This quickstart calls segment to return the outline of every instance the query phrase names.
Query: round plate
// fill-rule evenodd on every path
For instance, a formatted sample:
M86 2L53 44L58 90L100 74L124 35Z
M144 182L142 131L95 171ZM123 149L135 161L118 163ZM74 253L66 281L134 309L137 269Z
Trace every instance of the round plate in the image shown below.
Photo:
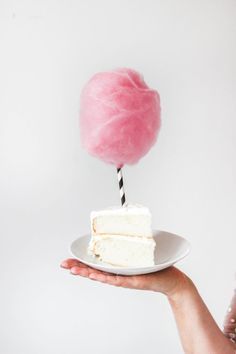
M74 257L83 263L93 268L115 274L126 275L137 275L150 273L154 272L159 271L172 265L182 259L188 254L190 250L190 246L189 242L182 237L176 235L165 231L153 230L154 238L157 244L155 252L155 265L146 267L117 267L100 261L95 257L88 255L87 250L91 235L89 234L84 235L73 241L70 247L70 251Z

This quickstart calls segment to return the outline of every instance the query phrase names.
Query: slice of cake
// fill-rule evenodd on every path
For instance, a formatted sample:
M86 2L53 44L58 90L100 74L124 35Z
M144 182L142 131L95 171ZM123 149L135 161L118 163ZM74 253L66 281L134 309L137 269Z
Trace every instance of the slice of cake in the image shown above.
M99 211L95 211L91 212L91 230L92 236L89 247L89 253L97 257L102 261L113 265L129 267L141 267L154 265L154 258L155 242L152 235L151 220L151 214L147 207L139 205L127 205L124 207L114 207Z

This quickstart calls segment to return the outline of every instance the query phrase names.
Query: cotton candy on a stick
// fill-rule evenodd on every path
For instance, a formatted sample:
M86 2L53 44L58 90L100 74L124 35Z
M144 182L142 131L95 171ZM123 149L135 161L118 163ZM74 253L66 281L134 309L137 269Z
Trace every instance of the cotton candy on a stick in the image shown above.
M160 127L161 122L160 117L160 100L158 92L148 87L143 78L137 71L126 68L122 68L111 71L97 73L91 78L82 90L80 104L80 129L82 145L90 154L102 160L107 163L113 164L117 167L121 167L126 164L135 164L149 151L156 141Z

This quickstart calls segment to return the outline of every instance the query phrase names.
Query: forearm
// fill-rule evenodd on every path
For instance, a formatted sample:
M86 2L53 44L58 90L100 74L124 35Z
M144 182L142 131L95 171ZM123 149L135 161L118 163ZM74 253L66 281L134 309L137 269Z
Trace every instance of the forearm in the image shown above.
M168 296L168 299L174 314L184 351L187 354L236 354L236 348L234 344L226 338L217 325L203 301L194 285L189 278L186 277L185 285L175 293Z
M228 309L228 311L225 318L224 325L224 333L226 337L236 344L236 291L235 289L234 295L232 299L231 303Z

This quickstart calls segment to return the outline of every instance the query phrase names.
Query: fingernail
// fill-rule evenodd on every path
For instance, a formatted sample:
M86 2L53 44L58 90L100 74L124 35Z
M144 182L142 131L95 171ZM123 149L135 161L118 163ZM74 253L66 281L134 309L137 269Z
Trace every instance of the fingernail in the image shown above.
M70 270L73 275L76 275L77 274L76 269L75 267L72 267L71 270Z
M62 261L60 265L60 266L64 268L68 266L68 265L67 261Z
M96 274L93 273L89 275L89 278L92 279L96 279Z

